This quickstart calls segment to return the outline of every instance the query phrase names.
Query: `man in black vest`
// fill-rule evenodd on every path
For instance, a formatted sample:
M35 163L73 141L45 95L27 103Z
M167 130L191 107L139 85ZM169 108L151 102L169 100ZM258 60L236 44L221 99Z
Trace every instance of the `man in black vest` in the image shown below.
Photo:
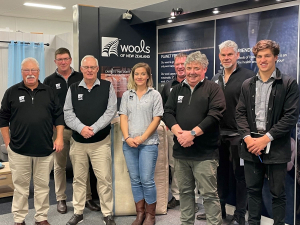
M45 84L51 87L58 96L61 105L63 108L65 101L67 91L70 85L83 79L82 73L76 71L70 66L72 62L71 54L68 49L64 48L60 48L55 51L55 59L54 61L57 66L56 72L45 78L44 83ZM66 187L66 172L67 158L69 153L72 131L69 127L65 126L63 135L64 141L64 147L62 151L54 153L54 170L55 190L57 202L57 211L62 214L67 213L67 208L66 201L67 197L65 193ZM88 175L87 185L86 202L86 206L91 210L95 211L99 211L100 207L92 200L92 195L90 185L89 177ZM55 140L57 133L55 128L53 140Z
M117 100L113 86L109 81L101 80L97 79L97 73L99 68L97 59L90 55L86 55L81 62L81 70L83 74L83 80L71 85L68 91L64 107L65 119L66 125L73 130L72 136L74 140L71 146L70 153L70 157L73 167L74 178L73 181L73 198L74 214L66 225L73 225L77 224L83 220L83 214L86 190L86 184L90 159L97 181L98 194L100 198L100 202L104 221L106 225L115 225L113 214L113 201L112 178L111 162L110 127L111 120L116 116L117 106Z

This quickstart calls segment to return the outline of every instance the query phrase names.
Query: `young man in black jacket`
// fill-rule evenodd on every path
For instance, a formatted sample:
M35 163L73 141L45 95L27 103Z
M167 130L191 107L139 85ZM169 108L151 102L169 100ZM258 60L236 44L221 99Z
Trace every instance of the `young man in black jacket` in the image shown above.
M226 110L220 123L221 144L219 148L219 165L217 175L218 173L218 194L219 194L222 212L222 218L226 218L226 212L225 207L227 198L230 192L229 187L229 177L230 165L232 165L236 183L236 208L232 219L231 224L236 224L245 225L245 216L247 204L247 195L245 178L243 165L240 165L240 158L239 154L240 150L240 141L241 139L236 125L235 114L236 106L239 99L242 83L247 79L255 75L253 71L240 67L237 63L239 56L238 47L236 43L230 40L227 40L219 45L219 58L223 67L212 79L212 81L218 84L222 89L224 93L226 101ZM204 214L199 214L196 219L202 219ZM232 164L229 163L231 159Z
M23 81L10 87L5 93L1 103L0 116L0 123L1 131L8 153L9 163L12 174L12 178L14 186L14 192L12 206L12 211L14 218L15 225L25 225L25 218L28 213L28 199L31 176L33 177L34 191L34 206L36 211L35 218L35 225L49 225L47 219L47 215L49 208L49 183L50 175L53 165L53 151L60 152L63 147L63 133L64 125L62 108L57 97L51 88L39 82L39 65L36 59L32 58L25 58L22 63L21 70ZM57 138L52 142L53 126L57 129Z
M245 175L248 194L248 205L249 217L248 221L250 225L260 224L262 203L262 190L265 174L268 176L270 190L272 194L272 204L274 225L285 224L285 211L286 204L285 183L285 179L287 171L287 164L291 159L291 145L290 141L291 131L294 128L298 118L299 108L299 92L296 80L288 76L281 73L276 67L276 63L280 49L276 42L269 40L262 40L255 45L252 50L255 56L259 71L256 76L247 80L243 83L240 97L236 111L236 119L240 134L244 141L242 145L241 156L245 161Z
M56 72L45 78L44 83L52 88L57 95L61 106L64 106L66 96L69 86L74 83L81 81L83 77L82 73L76 71L70 66L72 62L71 54L69 50L65 48L60 48L55 51L55 59L54 61L57 66ZM69 154L72 131L69 127L65 125L64 134L64 146L63 150L54 154L54 173L55 189L57 204L57 211L62 214L67 213L67 208L66 201L67 197L65 193L66 187L66 172L67 158ZM92 200L92 194L91 192L89 176L87 182L86 203L86 207L93 211L99 211L100 207ZM56 136L56 129L54 132L54 140Z
M164 109L165 111L163 118L164 122L171 130L174 134L173 156L175 160L175 176L177 177L180 197L181 221L182 225L194 224L195 217L194 206L195 193L194 192L196 182L203 197L203 203L207 216L207 223L217 225L222 223L220 203L217 191L217 179L218 155L219 133L219 122L225 109L225 100L224 95L220 87L213 82L205 79L208 63L207 57L199 51L188 55L185 64L186 74L186 78L181 84L176 86L171 92Z

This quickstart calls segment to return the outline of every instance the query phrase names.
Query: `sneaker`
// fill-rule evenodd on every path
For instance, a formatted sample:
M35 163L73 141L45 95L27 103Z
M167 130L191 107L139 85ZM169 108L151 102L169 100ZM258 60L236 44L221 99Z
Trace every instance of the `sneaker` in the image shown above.
M116 225L115 221L114 220L113 216L106 216L108 217L104 217L103 220L106 225Z
M180 205L180 201L175 199L175 197L171 197L173 198L168 202L167 207L168 209L172 209L179 205Z
M83 214L74 214L71 218L67 223L66 225L75 225L82 222L83 220Z

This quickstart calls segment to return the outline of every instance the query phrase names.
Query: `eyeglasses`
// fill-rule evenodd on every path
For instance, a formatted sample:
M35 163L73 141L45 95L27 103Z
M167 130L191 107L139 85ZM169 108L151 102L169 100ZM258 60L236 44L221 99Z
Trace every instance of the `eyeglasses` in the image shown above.
M23 69L21 70L25 73L30 73L30 72L34 74L34 73L38 73L39 69Z
M98 66L83 66L81 67L85 70L89 70L88 69L94 70L98 68Z
M67 61L71 58L60 58L55 60L58 62Z

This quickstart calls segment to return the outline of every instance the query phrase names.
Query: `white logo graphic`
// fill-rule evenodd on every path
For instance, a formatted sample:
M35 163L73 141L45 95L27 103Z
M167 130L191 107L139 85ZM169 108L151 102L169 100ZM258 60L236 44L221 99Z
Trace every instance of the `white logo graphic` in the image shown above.
M178 103L182 103L182 101L184 97L185 96L178 96Z
M150 46L146 46L145 42L143 39L140 41L140 45L134 45L128 44L124 45L120 43L121 39L114 37L102 37L102 57L110 57L112 54L118 56L116 57L135 58L150 58ZM139 55L141 54L146 54L144 55ZM119 51L120 49L120 54L119 55ZM120 44L120 48L119 47Z
M170 92L171 92L173 88L170 88Z
M111 54L118 56L118 51L119 39L114 37L102 37L102 57L110 57Z
M61 89L60 83L57 83L56 85L56 89Z
M19 96L19 101L21 102L25 102L25 96Z
M83 94L78 94L78 100L83 100Z
M218 84L218 80L216 80L215 83Z

